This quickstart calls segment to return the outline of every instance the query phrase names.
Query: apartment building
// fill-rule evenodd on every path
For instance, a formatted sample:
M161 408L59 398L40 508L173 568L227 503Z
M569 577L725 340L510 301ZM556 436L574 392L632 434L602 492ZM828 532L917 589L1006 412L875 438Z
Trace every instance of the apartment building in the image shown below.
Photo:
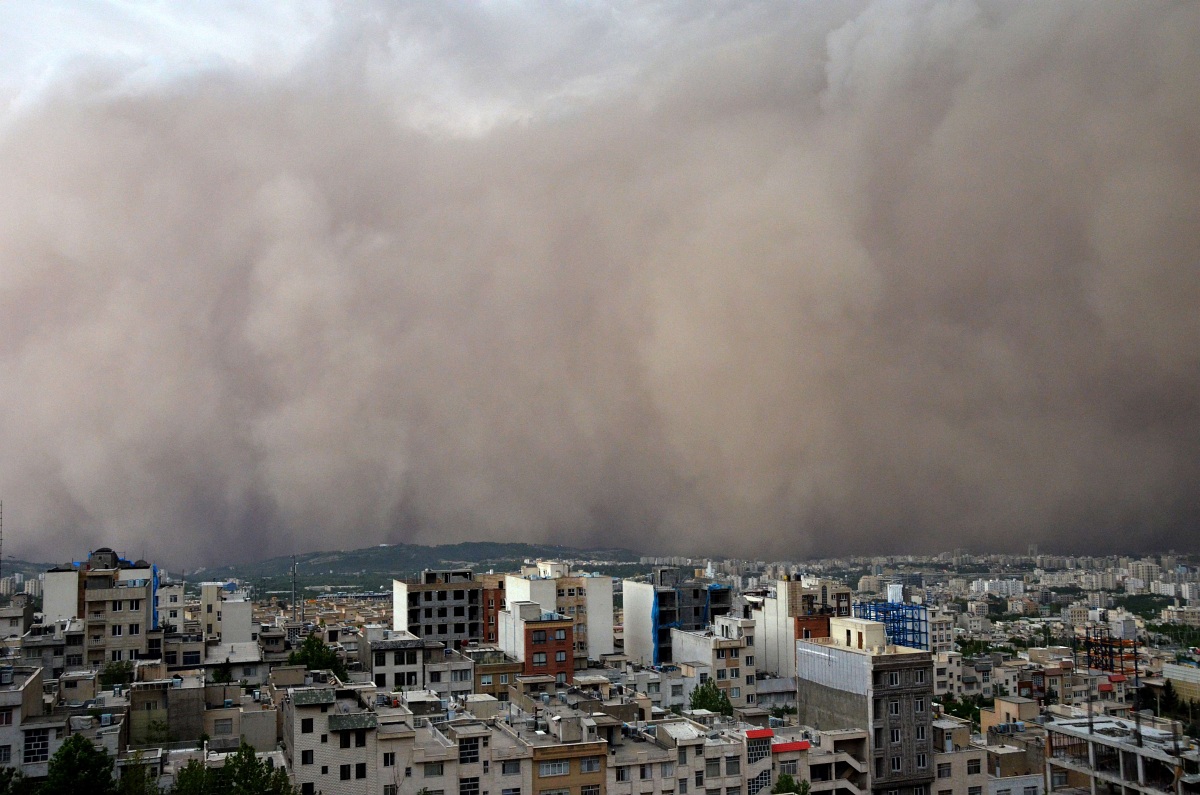
M726 693L735 709L756 705L756 621L725 615L715 619L711 627L703 631L671 630L673 654L681 662L698 662L709 665L717 687Z
M381 691L401 691L425 688L424 664L426 641L406 630L390 630L378 625L369 625L364 628L364 636L358 647L358 658L363 670ZM443 647L439 644L435 645L440 651Z
M62 619L54 622L32 625L21 639L22 663L27 666L41 667L48 678L57 679L67 672L85 670L84 658L84 625L80 619Z
M503 574L498 574L490 573L476 575L482 586L481 603L482 607L481 614L482 636L481 641L486 644L495 644L497 637L497 626L499 611L505 608L506 600L505 579L511 575Z
M241 643L257 641L257 634L254 630L252 616L252 602L247 592L231 582L202 582L200 586L200 597L199 614L193 617L201 624L206 642Z
M34 778L43 777L47 774L49 760L57 750L66 736L66 717L44 714L43 695L43 670L39 667L17 667L0 664L0 767L18 768L25 776Z
M439 642L450 648L458 649L470 642L479 642L483 636L483 583L477 580L469 569L458 570L424 571L419 578L412 580L393 580L393 630L407 630L421 639Z
M574 622L570 617L543 610L539 603L514 600L510 590L508 607L499 614L498 643L500 650L523 664L525 675L551 675L557 684L569 684L572 680L575 671L573 630Z
M643 664L661 665L674 660L671 644L671 629L676 628L686 630L702 630L717 617L730 613L732 604L732 592L728 585L684 579L679 568L655 567L649 582L624 580L622 586L624 597L624 638L625 654L628 659Z
M820 580L813 586L806 586L801 580L780 579L763 595L751 601L751 614L757 625L757 638L759 642L759 666L761 670L781 676L793 676L795 671L795 641L802 638L828 637L830 617L850 617L852 610L852 592L849 587L829 580Z
M514 682L516 676L524 673L525 668L523 663L504 653L501 649L492 647L466 647L461 654L471 659L474 664L474 685L473 690L475 694L492 696L500 702L507 702L509 698L509 685Z
M901 795L926 795L934 779L932 732L933 664L930 652L887 644L883 624L862 619L840 618L831 620L831 637L797 641L797 701L799 722L828 728L866 728L870 731L871 791Z
M931 788L933 795L982 795L988 784L987 754L985 750L971 743L971 724L964 720L943 714L932 721L934 755L933 764L936 777Z
M505 579L504 589L507 600L536 602L547 612L555 612L573 619L575 669L586 669L588 659L597 660L614 652L613 630L614 622L613 584L611 577L593 573L571 572L568 564L555 561L538 561L536 566L525 567L520 575L508 575Z
M377 780L388 772L380 765L377 734L378 718L372 702L374 687L347 686L330 675L325 682L315 682L312 686L288 687L280 705L282 728L282 747L290 767L293 781L304 795L359 795L381 792L382 786Z

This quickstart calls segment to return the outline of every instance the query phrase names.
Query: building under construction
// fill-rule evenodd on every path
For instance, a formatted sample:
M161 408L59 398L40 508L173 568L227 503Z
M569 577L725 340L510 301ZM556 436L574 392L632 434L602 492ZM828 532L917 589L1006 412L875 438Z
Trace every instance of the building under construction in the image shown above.
M854 603L854 617L883 623L888 644L929 651L930 646L928 608L922 605L900 602L882 601Z

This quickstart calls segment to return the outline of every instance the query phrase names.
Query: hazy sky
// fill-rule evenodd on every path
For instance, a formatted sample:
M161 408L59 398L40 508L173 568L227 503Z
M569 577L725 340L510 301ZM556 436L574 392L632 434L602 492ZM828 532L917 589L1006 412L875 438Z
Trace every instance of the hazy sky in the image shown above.
M0 488L5 505L5 552L42 560L76 557L101 544L177 565L397 541L521 540L744 556L990 549L1131 550L1198 547L1200 441L1200 3L688 3L4 3L0 7Z

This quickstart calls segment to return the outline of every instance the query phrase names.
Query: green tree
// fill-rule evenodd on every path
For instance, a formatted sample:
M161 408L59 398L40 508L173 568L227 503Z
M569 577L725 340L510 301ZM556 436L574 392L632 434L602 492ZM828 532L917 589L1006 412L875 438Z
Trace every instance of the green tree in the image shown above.
M692 710L702 709L728 716L733 715L733 707L726 693L718 688L714 680L708 679L693 690L690 697L689 705Z
M116 790L119 795L159 795L159 789L156 779L149 766L143 762L140 751L135 754L133 761L124 768Z
M347 677L345 668L335 651L327 646L318 634L314 633L307 636L299 648L289 654L288 663L292 665L303 665L309 670L330 670L343 682Z
M811 785L809 781L804 779L797 781L791 774L785 773L781 773L778 777L775 784L770 792L774 795L779 795L782 793L797 793L800 795L809 795Z
M17 768L9 767L0 768L0 795L20 795L30 791L31 786L22 773Z
M228 756L222 768L206 768L200 761L193 759L181 770L171 791L172 795L296 795L298 789L292 787L284 770L273 766L267 761L258 759L252 747L243 742L237 752Z
M113 761L107 752L96 748L91 741L81 734L74 734L67 738L50 760L47 777L39 790L39 795L74 795L85 792L94 795L112 795L117 791L113 777Z
M1179 708L1179 700L1178 695L1171 681L1168 678L1163 685L1160 700L1160 717L1164 715L1169 716L1174 714Z

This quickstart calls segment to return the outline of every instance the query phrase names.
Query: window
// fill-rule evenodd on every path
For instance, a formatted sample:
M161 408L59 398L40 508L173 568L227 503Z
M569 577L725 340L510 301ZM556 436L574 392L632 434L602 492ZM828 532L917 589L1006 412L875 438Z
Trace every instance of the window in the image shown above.
M796 776L798 773L798 760L788 760L779 762L779 770L780 774L785 773L789 775Z
M111 604L111 608L113 612L119 612L123 610L123 602L119 600L114 600Z
M939 763L937 767L937 776L939 779L946 778L950 778L952 775L952 763Z
M489 686L493 685L493 674L481 674L480 678L480 682L481 686Z
M531 641L534 644L542 644L546 643L547 637L545 630L533 630Z
M129 625L129 632L128 634L132 636L136 635L140 635L140 624L135 623Z
M735 786L726 788L725 795L741 795L741 786Z
M696 786L699 787L703 785L704 781L704 770L696 770L694 774L694 781Z
M580 787L580 795L600 795L600 786L596 783L591 785L585 785Z
M312 782L306 782L301 785L301 795L315 795L315 784Z
M351 780L351 764L341 764L339 770L340 780Z
M616 767L616 781L621 782L628 782L630 779L630 770L628 766Z
M355 766L355 779L362 779L366 778L367 774L366 763L357 763Z
M562 663L566 661L566 652L561 650L556 652L555 656L556 662Z
M666 778L674 775L674 763L670 762L663 762L660 766L660 776Z
M914 673L914 679L915 683L919 684L923 684L926 679L926 672L923 668L921 669L916 669Z
M521 765L520 760L506 760L502 762L501 775L519 775L520 773Z
M740 757L734 756L727 756L725 759L725 773L727 776L740 775Z
M888 705L888 709L889 715L893 716L897 716L901 713L899 707L900 705L898 700L891 700Z
M1023 795L1037 795L1038 788L1035 786L1028 786L1023 788Z
M502 795L521 795L521 791L519 787L514 787L512 788L506 788L502 789Z
M347 749L351 747L351 736L349 732L343 731L338 733L340 741L340 747L343 749Z
M394 784L385 784L383 788L383 795L398 795L398 785Z
M770 740L765 738L749 740L747 748L747 760L750 765L769 757L770 753Z
M926 727L923 725L917 725L915 728L915 736L917 741L924 741L926 738Z
M479 751L480 747L480 737L466 737L459 740L459 764L469 764L479 762L480 755Z
M430 683L441 683L441 671L430 671L428 675Z
M547 654L544 652L537 652L532 655L532 664L536 667L540 666L544 667L547 663Z
M49 758L49 729L35 729L24 732L24 742L23 763L27 764L45 761Z
M499 684L507 684L509 681L509 674L500 674L499 679Z
M753 655L748 655L745 659L745 665L748 667L752 667L755 663Z
M891 757L890 764L890 768L893 773L901 772L902 768L902 760L900 756Z
M737 679L740 675L740 667L734 667L729 669L729 679Z
M232 735L233 731L233 722L232 718L214 719L214 735Z
M673 684L671 687L671 697L683 697L683 685L679 684Z
M980 786L968 787L968 795L982 795L982 787Z
M688 784L689 782L687 778L682 778L677 780L677 790L680 795L687 795L688 791Z
M563 776L569 774L569 762L565 760L559 761L541 762L539 765L539 777L544 777Z
M918 753L916 756L916 764L917 768L923 770L927 768L927 755L924 753Z
M653 764L640 764L640 780L649 780L653 778Z
M0 724L5 726L12 725L13 721L13 710L10 708L0 709Z
M890 731L890 742L893 744L899 744L901 741L901 730L898 728L892 728Z
M741 687L732 687L729 692L729 698L737 699L741 697Z
M301 754L301 765L310 765L314 763L314 751L310 749L311 750L303 750Z
M424 765L424 770L423 775L426 777L439 777L443 775L443 762L426 762Z
M122 636L123 632L123 625L113 625L111 628L111 635L114 637L118 637Z
M716 777L720 776L720 759L705 759L705 773L706 777Z
M967 763L967 771L968 775L977 775L981 773L981 759L969 759Z
M395 762L396 756L395 752L385 752L383 755L383 767L391 767L395 766Z
M727 669L718 669L717 674L717 680L725 680L727 677Z
M580 773L592 773L600 771L600 760L598 756L582 758L580 762Z
M2 745L0 748L0 763L7 764L11 762L12 752L11 745Z
M900 673L897 671L893 671L888 673L888 686L898 686L900 683Z
M556 629L554 636L555 640L562 641L566 640L566 633L565 629Z
M925 712L925 701L923 697L919 697L914 700L914 711L919 714Z
M118 649L119 650L111 650L110 655L110 659L115 662L116 661L121 661L123 658L123 651Z

